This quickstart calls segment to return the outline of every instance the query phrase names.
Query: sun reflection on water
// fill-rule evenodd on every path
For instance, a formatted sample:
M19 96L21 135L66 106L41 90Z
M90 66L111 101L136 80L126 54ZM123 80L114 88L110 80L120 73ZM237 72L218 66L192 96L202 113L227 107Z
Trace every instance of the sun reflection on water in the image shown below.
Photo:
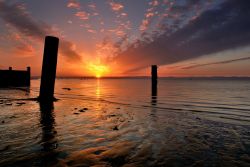
M101 95L101 91L100 78L97 78L96 89L96 98L99 99L100 99Z

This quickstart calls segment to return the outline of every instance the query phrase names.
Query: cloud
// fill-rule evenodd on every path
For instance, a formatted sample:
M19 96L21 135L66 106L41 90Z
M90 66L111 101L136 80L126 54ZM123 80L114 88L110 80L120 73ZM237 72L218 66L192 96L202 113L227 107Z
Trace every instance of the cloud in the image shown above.
M95 34L96 32L96 30L90 29L86 30L90 33L91 33Z
M59 48L60 53L64 54L63 55L68 57L70 61L79 61L81 60L81 56L77 53L75 45L71 42L65 40L61 40L60 43L60 50Z
M126 45L127 39L128 39L128 35L131 29L131 23L129 19L128 21L128 12L127 14L124 10L124 5L121 3L116 3L111 0L109 1L109 5L110 5L112 11L115 16L115 18L114 22L116 23L116 27L111 29L109 29L105 32L108 32L110 37L113 36L114 38L113 40L109 40L109 44L107 48L107 44L102 47L97 47L97 49L98 53L102 52L101 56L102 55L105 55L102 57L107 57L108 59L113 58L114 54L118 52L120 50L122 50L123 46ZM107 41L107 38L104 38L102 44L98 44L98 46L102 46L105 41ZM105 48L106 52L103 52L103 48Z
M101 43L97 43L96 46L96 50L97 54L101 60L102 59L104 61L108 60L109 58L110 60L110 56L114 55L117 51L118 53L119 48L116 46L115 45L112 39L108 37L105 37Z
M125 7L120 3L118 3L111 1L110 0L109 5L110 5L112 10L115 11L120 11Z
M9 5L6 1L0 1L0 17L4 22L13 27L19 32L23 35L32 39L38 40L39 41L43 41L46 35L54 35L58 32L54 32L52 27L42 22L37 21L31 17L23 6L23 4L13 4ZM74 50L70 47L73 45L71 42L64 40L60 40L60 44L59 51L62 55L68 58L68 60L80 60L81 58L79 54Z
M189 21L185 24L179 27L174 31L169 33L168 28L160 35L152 37L152 41L140 40L128 46L127 50L118 54L114 61L122 65L131 64L129 71L131 71L147 67L152 64L164 65L171 64L185 60L197 58L204 55L207 55L222 51L239 47L248 46L250 43L250 1L240 0L227 0L219 5L203 12L195 19Z
M84 20L88 20L89 18L89 16L90 14L84 11L80 11L76 13L75 16L77 16L79 19Z
M235 62L250 60L250 57L245 57L243 58L233 59L229 60L214 62L210 63L198 64L193 65L184 67L181 68L183 69L191 69L201 67L213 65L227 64Z
M90 8L94 11L96 11L96 4L92 3L91 3L87 6Z
M148 3L153 6L158 6L159 5L159 1L158 0L154 0Z
M8 5L6 1L0 1L0 17L7 23L11 25L21 32L23 34L27 36L30 36L38 38L44 37L47 31L48 31L49 27L43 23L38 23L33 19L31 17L23 8L20 8L20 4L18 4Z
M32 42L27 38L26 38L19 34L15 32L13 32L12 33L11 28L10 26L7 32L7 39L5 40L11 40L13 45L14 46L15 46L14 50L13 50L15 54L13 55L16 55L20 57L26 57L33 56L35 52L35 50L33 46L31 44Z
M101 30L99 30L94 28L93 24L92 26L93 18L95 18L100 24L104 23L98 11L97 12L97 8L96 4L91 2L86 6L88 7L86 11L82 10L80 5L79 3L77 8L75 8L76 12L74 15L75 16L79 19L82 20L80 27L84 27L87 33L95 34ZM72 2L71 0L70 2Z
M68 8L71 8L80 9L80 5L79 2L72 0L70 0L67 5Z
M35 51L35 50L32 45L22 41L20 42L16 45L15 51L16 55L23 57L28 57L33 55Z
M158 0L153 0L148 3L149 7L144 15L144 19L143 19L139 28L139 30L143 32L147 30L153 21L154 17L156 16L158 12L156 11L159 4L160 4Z

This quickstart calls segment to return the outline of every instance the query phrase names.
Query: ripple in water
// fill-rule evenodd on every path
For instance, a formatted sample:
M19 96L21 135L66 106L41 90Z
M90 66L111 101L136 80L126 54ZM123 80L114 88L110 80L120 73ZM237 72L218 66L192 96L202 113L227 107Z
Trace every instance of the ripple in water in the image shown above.
M20 89L10 90L0 89L0 166L106 166L249 166L250 160L250 125L250 113L249 80L188 80L160 79L157 96L151 97L150 80L144 79L124 79L78 80L56 80L56 97L61 99L53 104L40 105L36 102L28 99L37 97L39 89L39 80L33 80L31 88L27 90Z

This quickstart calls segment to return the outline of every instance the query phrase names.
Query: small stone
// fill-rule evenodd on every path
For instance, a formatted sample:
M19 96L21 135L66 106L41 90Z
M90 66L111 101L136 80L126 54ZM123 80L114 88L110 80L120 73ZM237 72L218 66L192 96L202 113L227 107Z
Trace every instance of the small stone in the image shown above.
M17 102L16 104L20 106L20 105L27 104L24 102Z
M112 129L115 130L119 130L117 126L116 126Z
M106 150L98 150L92 153L94 153L94 154L98 155L105 151Z
M78 115L80 113L75 113L73 114Z
M24 102L17 102L17 104L27 104Z
M8 146L4 146L6 147L0 149L0 151L5 151L10 149L10 148L9 144Z
M4 105L12 105L12 103L7 103Z
M5 123L4 119L2 122L3 123Z
M120 107L119 107L115 109L120 109Z
M74 108L74 110L77 110L79 108Z
M80 109L79 112L84 112L88 110L88 108L82 108L84 109Z
M70 91L72 89L70 88L62 88L62 89Z

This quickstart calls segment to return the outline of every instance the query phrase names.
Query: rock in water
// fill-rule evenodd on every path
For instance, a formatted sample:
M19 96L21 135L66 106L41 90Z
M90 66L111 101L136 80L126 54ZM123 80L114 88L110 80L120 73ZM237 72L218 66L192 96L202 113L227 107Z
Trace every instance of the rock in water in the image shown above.
M72 89L70 88L62 88L62 89L70 91Z
M116 126L112 129L115 130L119 130L117 126Z

